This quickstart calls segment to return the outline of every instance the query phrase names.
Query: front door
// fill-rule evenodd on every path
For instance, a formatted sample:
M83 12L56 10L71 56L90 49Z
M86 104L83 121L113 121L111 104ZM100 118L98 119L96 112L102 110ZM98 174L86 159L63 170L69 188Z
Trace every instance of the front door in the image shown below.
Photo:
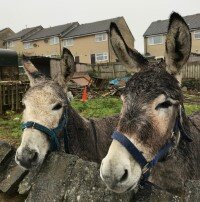
M75 61L76 63L80 63L80 59L79 56L75 56Z

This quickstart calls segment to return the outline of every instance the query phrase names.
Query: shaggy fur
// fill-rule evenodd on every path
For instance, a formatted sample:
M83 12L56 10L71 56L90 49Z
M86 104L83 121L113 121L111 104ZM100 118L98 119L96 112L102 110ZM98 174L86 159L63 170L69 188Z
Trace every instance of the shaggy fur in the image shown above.
M80 116L71 106L65 93L63 88L54 81L48 79L44 79L44 81L39 83L28 90L23 100L24 101L29 98L36 94L41 95L41 91L43 91L48 88L49 88L54 96L48 98L50 102L54 102L54 98L60 101L67 109L67 114L68 118L67 123L67 131L69 138L69 153L72 154L77 155L82 158L86 160L93 161L100 163L102 159L106 154L108 150L109 146L111 142L111 134L115 129L117 125L119 118L117 115L100 119L86 119ZM37 101L37 98L34 98L35 102ZM42 111L42 105L41 108ZM48 116L46 119L47 120Z
M136 72L127 83L122 95L123 104L120 118L117 129L127 137L143 155L150 162L156 154L171 138L176 119L181 109L181 119L183 127L187 134L191 136L193 142L188 142L181 137L180 141L170 156L157 164L152 170L151 175L149 180L159 186L172 192L181 193L185 180L190 179L200 179L200 162L199 158L200 152L200 129L199 122L195 125L196 119L200 120L200 112L190 119L188 119L185 113L183 103L183 95L180 88L181 74L181 69L188 59L191 51L191 36L188 26L180 15L176 13L171 13L168 31L166 39L166 64L163 62L152 65L147 62L145 58L136 51L129 48L116 25L112 23L110 29L111 43L116 54L120 62ZM116 192L124 192L128 190L136 188L140 181L142 174L142 169L130 153L117 141L113 140L107 155L103 160L101 166L101 175L102 179L107 185L111 189ZM178 139L179 134L177 133L174 138Z
M117 116L108 117L100 119L91 119L87 120L83 118L69 105L68 110L68 114L69 118L68 123L67 130L69 134L69 150L70 154L74 154L86 160L93 161L100 163L106 154L108 150L109 146L111 142L111 135L112 133L115 129L116 128L119 117Z
M188 179L200 179L200 158L199 160L200 152L200 128L199 124L200 118L200 112L197 112L197 113L189 117L189 125L191 132L191 137L194 141L190 143L183 141L185 140L181 140L179 145L177 149L173 155L171 156L165 161L158 163L156 167L152 170L151 181L159 186L164 188L167 190L176 194L183 194L184 186L184 182Z
M67 110L67 126L69 152L78 156L86 160L95 161L99 163L105 155L111 142L111 135L115 128L119 119L118 116L111 117L100 119L93 119L87 120L80 116L71 106L68 100L66 90L66 83L73 75L75 71L75 66L74 59L70 51L64 48L62 58L59 65L57 63L59 70L52 80L39 73L36 67L29 61L25 60L24 63L24 67L30 81L31 86L24 97L23 101L25 108L23 114L23 122L33 121L51 129L57 127L64 110ZM16 153L15 159L18 164L28 169L37 166L42 163L46 155L50 149L50 142L46 135L35 129L31 128L27 128L23 131L21 143ZM59 136L63 136L62 132Z

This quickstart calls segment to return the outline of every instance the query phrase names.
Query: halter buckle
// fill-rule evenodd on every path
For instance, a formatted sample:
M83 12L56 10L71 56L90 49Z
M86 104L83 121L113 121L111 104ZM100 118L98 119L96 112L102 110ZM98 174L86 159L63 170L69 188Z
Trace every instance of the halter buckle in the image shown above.
M149 164L148 162L142 169L142 173L144 174L148 172L149 170L150 172L150 168L149 166L148 168Z
M31 128L34 129L35 125L35 122L34 122Z

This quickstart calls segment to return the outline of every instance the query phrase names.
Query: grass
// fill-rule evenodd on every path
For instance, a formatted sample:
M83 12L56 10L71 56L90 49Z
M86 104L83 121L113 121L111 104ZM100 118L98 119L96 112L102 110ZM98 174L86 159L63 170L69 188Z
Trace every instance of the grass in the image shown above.
M89 102L84 103L79 100L76 99L72 101L72 105L83 117L88 118L92 117L99 118L100 118L120 113L121 108L122 104L120 98L116 97L100 97L93 99L87 101ZM20 127L21 121L21 114L17 114L13 112L9 111L4 116L0 117L0 140L4 140L16 146L18 146L20 142L21 131ZM200 105L194 104L187 104L186 102L185 107L187 115L189 115L196 111L200 110Z
M200 105L194 104L190 104L186 103L188 104L184 104L187 116L188 115L190 115L195 112L200 110Z
M94 117L96 118L100 118L112 115L117 114L119 113L121 109L122 103L120 99L116 97L108 97L102 98L104 97L100 97L90 100L87 101L89 102L84 103L79 100L76 100L72 101L72 105L83 117L88 118Z
M14 145L18 145L20 140L21 134L20 126L21 120L21 114L17 114L11 111L8 111L4 116L0 117L0 140L4 140L9 142L10 143Z

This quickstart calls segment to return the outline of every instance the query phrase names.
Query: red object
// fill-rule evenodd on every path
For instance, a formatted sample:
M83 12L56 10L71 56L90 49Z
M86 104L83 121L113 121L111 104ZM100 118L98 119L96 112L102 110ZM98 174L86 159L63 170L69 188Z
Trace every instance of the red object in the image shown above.
M88 99L87 86L85 86L85 87L82 94L82 102L86 102Z

